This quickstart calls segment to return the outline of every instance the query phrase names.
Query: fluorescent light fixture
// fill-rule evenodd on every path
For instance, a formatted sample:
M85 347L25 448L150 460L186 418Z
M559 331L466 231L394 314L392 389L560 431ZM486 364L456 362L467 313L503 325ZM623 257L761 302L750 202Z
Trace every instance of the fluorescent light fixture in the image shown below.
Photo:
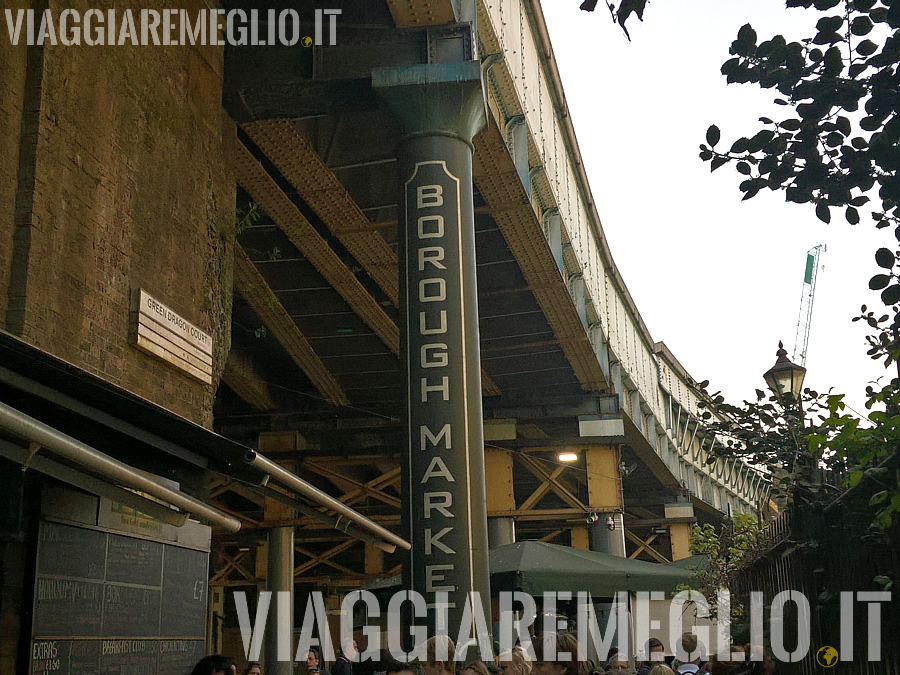
M561 462L572 462L577 461L578 457L577 453L568 452L564 452L566 453L561 453L557 455L557 459Z

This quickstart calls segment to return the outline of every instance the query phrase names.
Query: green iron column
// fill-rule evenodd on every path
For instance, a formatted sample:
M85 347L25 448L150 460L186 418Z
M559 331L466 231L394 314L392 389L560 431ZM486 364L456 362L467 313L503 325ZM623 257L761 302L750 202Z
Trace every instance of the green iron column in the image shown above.
M472 174L473 138L485 122L485 102L479 61L472 60L453 63L434 63L375 70L372 83L400 117L407 133L398 150L400 187L400 229L401 361L407 386L406 425L406 457L404 469L404 517L413 547L404 574L404 587L422 594L430 607L440 599L439 593L448 593L448 633L456 639L464 606L471 591L479 592L487 614L490 608L476 271ZM428 627L434 632L434 613L429 613Z

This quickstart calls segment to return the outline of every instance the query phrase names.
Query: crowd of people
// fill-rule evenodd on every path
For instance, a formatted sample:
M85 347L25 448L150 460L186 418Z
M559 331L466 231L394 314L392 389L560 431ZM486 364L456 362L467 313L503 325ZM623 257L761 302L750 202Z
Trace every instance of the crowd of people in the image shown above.
M309 650L306 661L307 675L625 675L631 673L638 675L771 675L774 669L768 660L750 660L750 646L733 646L729 661L712 656L708 660L695 635L687 632L680 640L682 653L695 656L694 660L683 662L667 655L665 645L657 638L650 638L632 672L629 659L614 648L600 664L588 661L574 636L564 631L535 638L529 648L518 645L510 651L501 653L495 663L469 659L457 662L454 642L446 636L431 637L427 642L424 659L408 662L396 661L386 649L379 654L379 659L356 662L357 646L355 641L345 644L330 673L323 667L321 655L315 648ZM192 675L239 675L234 661L220 654L203 658L192 671ZM252 663L243 671L245 675L262 675L260 664ZM468 654L477 654L477 649L470 649Z

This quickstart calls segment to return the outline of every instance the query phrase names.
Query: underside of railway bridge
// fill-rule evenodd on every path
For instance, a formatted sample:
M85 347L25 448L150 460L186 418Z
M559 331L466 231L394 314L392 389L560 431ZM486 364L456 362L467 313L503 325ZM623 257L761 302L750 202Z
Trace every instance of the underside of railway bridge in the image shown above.
M765 481L745 466L709 458L716 440L703 434L691 379L667 348L650 337L608 251L583 169L539 4L509 0L484 2L439 0L382 0L339 4L336 45L226 49L225 107L239 125L233 154L239 210L233 226L236 243L231 351L214 410L217 432L259 450L374 521L413 540L417 533L402 533L405 398L408 388L401 357L403 221L400 147L414 126L459 105L456 98L465 64L475 63L483 123L472 140L472 188L488 533L491 546L530 538L660 562L687 557L691 522L719 520L728 510L751 511L765 500ZM401 570L402 556L340 532L283 493L221 477L212 487L213 504L243 521L240 534L217 537L218 565L212 585L256 586L266 577L266 540L272 528L295 527L294 583L310 588L349 589ZM251 9L244 0L227 0L225 7ZM408 104L397 105L398 80Z

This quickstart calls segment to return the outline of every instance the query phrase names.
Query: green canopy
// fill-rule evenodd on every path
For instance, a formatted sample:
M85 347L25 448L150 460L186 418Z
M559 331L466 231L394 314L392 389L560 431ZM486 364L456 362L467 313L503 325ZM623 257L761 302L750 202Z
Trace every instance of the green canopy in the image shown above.
M666 564L670 567L684 569L690 571L705 570L709 562L707 555L699 554L701 555L695 555Z
M523 541L489 550L489 562L492 595L502 591L520 590L536 597L546 591L590 592L593 598L610 598L620 591L634 592L649 591L673 592L679 584L690 584L693 577L693 569L683 569L677 563L663 564L651 563L536 541ZM370 582L365 588L371 591L384 593L397 591L403 581L398 575Z
M671 566L634 560L596 552L582 550L535 541L524 541L492 549L489 554L492 592L519 590L536 596L546 591L590 592L594 598L611 597L617 592L661 591L673 592L679 584L689 584L693 576L692 571Z

